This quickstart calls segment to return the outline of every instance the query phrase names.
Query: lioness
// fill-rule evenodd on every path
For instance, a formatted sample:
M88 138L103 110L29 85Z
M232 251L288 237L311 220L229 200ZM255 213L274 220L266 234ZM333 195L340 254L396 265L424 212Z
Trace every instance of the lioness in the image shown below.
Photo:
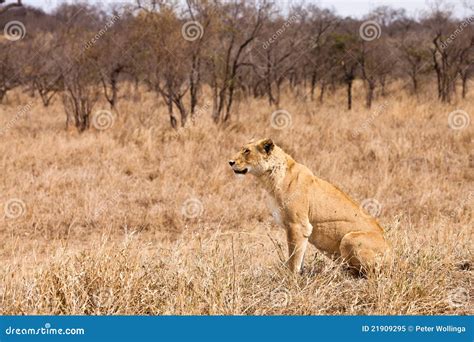
M273 216L286 230L289 254L288 266L292 272L297 273L302 269L304 256L308 241L327 255L334 257L341 257L351 268L364 272L373 267L377 256L389 252L389 247L384 238L384 232L375 219L365 214L357 204L341 191L331 184L317 177L305 166L297 162L269 139L263 139L245 144L241 149L229 162L235 174L244 174L249 173L255 175L275 201Z

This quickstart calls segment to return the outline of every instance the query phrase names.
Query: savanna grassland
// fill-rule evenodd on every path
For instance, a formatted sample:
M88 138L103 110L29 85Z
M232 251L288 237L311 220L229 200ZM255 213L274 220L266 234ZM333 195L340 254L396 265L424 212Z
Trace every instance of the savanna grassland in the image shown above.
M59 99L45 109L38 98L32 98L19 90L10 93L0 112L2 132L0 147L2 169L0 199L2 214L0 222L0 314L256 314L313 315L330 314L473 314L473 226L472 203L474 172L472 140L474 127L468 121L474 112L473 93L450 104L440 104L425 93L416 97L394 84L389 96L378 98L370 111L363 106L362 91L355 97L352 111L345 110L343 89L330 93L323 105L289 92L283 93L280 108L288 112L283 130L272 123L272 111L265 99L241 99L235 109L235 117L225 125L215 125L209 117L205 93L197 119L177 131L170 128L165 104L152 93L126 85L122 85L117 111L105 130L91 129L82 133L65 129L65 115ZM270 137L297 160L311 168L318 176L335 184L377 216L393 247L395 259L391 267L365 278L353 278L339 262L328 259L310 246L302 276L293 277L283 268L286 252L285 232L275 225L265 204L266 195L251 176L237 180L226 162L244 142L258 137ZM465 111L454 121L447 118L455 109ZM95 107L109 109L104 102Z

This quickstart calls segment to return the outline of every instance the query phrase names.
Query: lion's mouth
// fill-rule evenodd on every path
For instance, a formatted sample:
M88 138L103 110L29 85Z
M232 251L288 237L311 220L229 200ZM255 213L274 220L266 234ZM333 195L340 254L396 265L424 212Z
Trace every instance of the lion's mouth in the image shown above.
M239 174L246 174L248 171L248 169L246 168L242 170L239 170L233 169L234 173Z

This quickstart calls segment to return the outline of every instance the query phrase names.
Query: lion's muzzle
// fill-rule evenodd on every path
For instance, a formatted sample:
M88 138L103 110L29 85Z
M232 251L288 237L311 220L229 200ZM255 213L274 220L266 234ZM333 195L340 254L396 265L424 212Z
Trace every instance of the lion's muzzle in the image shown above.
M233 173L240 174L246 174L248 172L248 168L241 169L237 169L235 166L234 168L235 162L234 160L230 160L229 163L229 165L233 168L231 169L235 172Z

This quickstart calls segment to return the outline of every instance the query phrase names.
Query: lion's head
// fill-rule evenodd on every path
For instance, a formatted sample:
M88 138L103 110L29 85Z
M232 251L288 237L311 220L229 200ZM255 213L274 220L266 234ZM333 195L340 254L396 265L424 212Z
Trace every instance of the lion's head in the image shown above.
M244 145L238 153L228 162L231 167L235 174L245 174L248 172L257 176L261 175L271 168L272 164L270 158L275 146L271 139L260 139L262 140L252 141Z

